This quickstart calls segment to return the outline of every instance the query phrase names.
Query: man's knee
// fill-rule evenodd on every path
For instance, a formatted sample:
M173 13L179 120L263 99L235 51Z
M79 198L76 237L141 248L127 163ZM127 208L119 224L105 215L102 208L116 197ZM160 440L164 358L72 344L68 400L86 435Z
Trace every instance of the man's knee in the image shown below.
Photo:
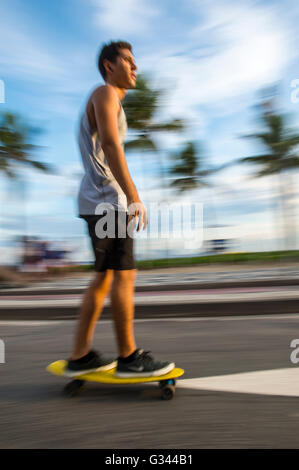
M131 269L129 270L115 270L114 273L114 283L126 283L135 282L136 277L137 273L137 269Z
M108 291L110 290L113 279L113 271L111 270L105 270L107 271L100 272L96 272L93 282L94 287L97 289L104 289Z

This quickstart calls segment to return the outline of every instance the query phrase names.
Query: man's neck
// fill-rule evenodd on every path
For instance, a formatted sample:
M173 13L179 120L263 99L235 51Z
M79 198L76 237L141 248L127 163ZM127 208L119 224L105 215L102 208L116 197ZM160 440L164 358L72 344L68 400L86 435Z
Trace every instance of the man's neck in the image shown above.
M120 88L113 84L109 82L106 82L106 84L113 87L116 92L119 99L121 101L123 100L126 94L127 90L124 88Z

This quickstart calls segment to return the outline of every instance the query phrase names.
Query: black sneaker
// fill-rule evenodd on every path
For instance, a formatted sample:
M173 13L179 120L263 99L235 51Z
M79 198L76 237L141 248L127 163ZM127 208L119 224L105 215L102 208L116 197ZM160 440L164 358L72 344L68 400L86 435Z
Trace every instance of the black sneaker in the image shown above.
M110 358L106 358L101 354L93 350L92 350L85 356L77 360L69 360L65 369L64 374L65 376L72 377L89 373L99 371L106 371L111 369L117 366L117 361Z
M171 362L163 362L157 361L150 355L150 351L145 351L141 349L137 349L134 357L131 362L126 362L119 357L117 367L115 374L116 377L125 378L147 377L158 376L166 374L172 370L175 366L175 363Z

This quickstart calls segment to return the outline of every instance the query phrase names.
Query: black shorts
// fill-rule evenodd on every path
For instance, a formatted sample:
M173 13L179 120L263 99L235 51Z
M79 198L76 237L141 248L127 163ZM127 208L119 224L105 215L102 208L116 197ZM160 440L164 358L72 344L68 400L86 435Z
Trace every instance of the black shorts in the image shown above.
M129 236L126 229L128 224L128 216L127 212L119 221L118 215L118 211L113 211L115 218L115 238L108 237L100 238L96 235L95 227L97 222L107 214L97 215L80 215L79 217L85 219L88 225L88 230L95 256L95 261L94 268L96 272L102 272L108 269L119 270L127 270L136 269L136 265L134 257L134 239ZM119 223L123 226L120 230L125 237L119 237ZM107 231L107 224L103 224L103 228Z

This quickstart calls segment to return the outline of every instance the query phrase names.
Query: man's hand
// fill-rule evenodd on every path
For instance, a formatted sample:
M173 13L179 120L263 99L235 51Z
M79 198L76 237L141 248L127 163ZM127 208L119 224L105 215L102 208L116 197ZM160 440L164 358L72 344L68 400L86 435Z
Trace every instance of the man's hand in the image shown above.
M133 218L136 219L139 217L138 228L137 226L137 231L138 233L141 229L142 225L144 224L144 226L143 230L145 230L148 225L148 216L147 211L145 207L139 198L135 198L137 199L127 201L129 218L129 223Z

